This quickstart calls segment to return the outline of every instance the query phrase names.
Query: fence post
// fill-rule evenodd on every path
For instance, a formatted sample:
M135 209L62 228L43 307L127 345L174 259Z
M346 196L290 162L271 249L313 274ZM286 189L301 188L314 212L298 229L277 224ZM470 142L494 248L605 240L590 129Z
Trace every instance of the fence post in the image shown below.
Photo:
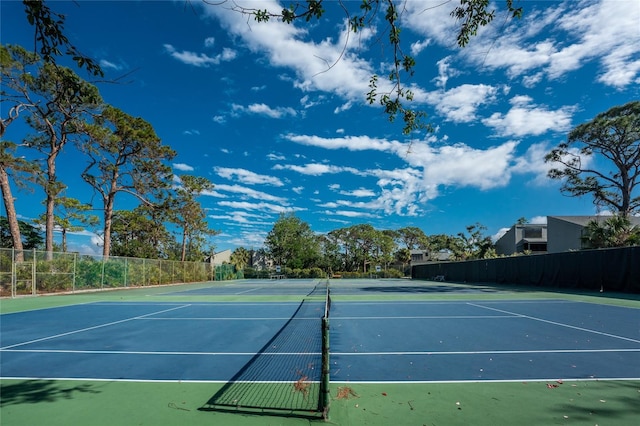
M128 263L128 258L125 257L124 270L124 287L126 288L128 287L127 280L127 275L128 267L127 269Z
M11 259L11 294L12 298L15 298L16 296L17 278L15 254L15 248L12 248Z
M37 261L36 254L36 250L34 247L33 251L32 264L32 295L35 296L37 295L37 288L36 290L37 285L36 278L37 280L36 267L36 259Z
M79 253L74 252L73 255L73 266L72 285L72 292L75 292L76 286L76 281L77 261L77 254Z
M104 289L105 268L105 258L103 254L102 258L101 283L101 289Z

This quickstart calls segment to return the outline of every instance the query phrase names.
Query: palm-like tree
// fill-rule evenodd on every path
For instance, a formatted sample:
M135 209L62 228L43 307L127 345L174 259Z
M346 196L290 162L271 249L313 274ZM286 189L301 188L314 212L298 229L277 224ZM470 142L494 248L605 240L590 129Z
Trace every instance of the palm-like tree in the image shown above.
M243 247L239 247L234 250L231 255L230 260L231 264L235 266L237 270L243 270L246 265L248 264L250 256L248 251Z
M586 248L599 248L620 247L640 244L640 226L632 225L628 217L617 215L609 218L602 222L596 220L590 221L584 229L581 239Z

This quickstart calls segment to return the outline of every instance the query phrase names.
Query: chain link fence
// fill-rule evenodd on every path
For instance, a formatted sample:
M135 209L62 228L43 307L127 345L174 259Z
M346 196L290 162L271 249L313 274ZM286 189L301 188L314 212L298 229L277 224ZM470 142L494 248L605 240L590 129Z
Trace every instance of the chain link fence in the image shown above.
M231 264L216 265L205 262L185 262L166 260L123 257L87 255L76 253L49 252L33 250L18 251L0 248L0 297L10 297L68 292L161 285L177 283L189 283L242 278Z

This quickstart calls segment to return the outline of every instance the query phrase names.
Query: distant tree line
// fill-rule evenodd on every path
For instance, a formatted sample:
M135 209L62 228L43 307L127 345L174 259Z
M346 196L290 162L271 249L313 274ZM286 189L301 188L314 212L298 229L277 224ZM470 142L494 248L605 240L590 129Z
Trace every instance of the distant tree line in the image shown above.
M262 255L278 265L291 271L298 270L320 270L325 273L344 272L354 272L365 273L376 272L376 266L382 271L387 271L392 266L402 269L411 263L411 250L419 250L433 254L446 253L451 260L462 260L495 257L495 251L490 237L482 234L487 229L479 223L466 227L466 231L455 235L440 234L427 236L422 229L415 227L405 227L394 230L379 230L368 224L360 224L333 230L325 234L318 234L311 229L310 225L302 220L293 213L281 214L266 238ZM250 263L251 251L239 246L231 255L231 261L238 269L242 269Z

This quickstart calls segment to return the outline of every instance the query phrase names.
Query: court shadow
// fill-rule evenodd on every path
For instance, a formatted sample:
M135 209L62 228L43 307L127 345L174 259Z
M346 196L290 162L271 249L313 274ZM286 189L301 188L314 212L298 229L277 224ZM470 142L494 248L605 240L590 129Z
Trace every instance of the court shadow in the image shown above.
M26 380L21 382L13 384L4 384L0 385L0 393L2 396L0 399L0 407L4 407L9 405L26 404L31 404L43 402L54 402L61 399L71 399L75 393L100 393L89 384L84 384L66 387L67 383L43 380Z
M637 381L604 381L602 382L592 382L580 384L579 393L572 395L571 402L566 402L553 407L553 411L566 417L575 422L583 422L588 425L598 423L598 418L602 421L606 420L612 424L636 424L640 416L640 406L637 395L640 390Z
M363 287L359 290L369 292L396 293L497 293L501 290L491 287L478 286L468 287L442 284L440 285L418 286L391 286L383 287L379 286L373 287ZM334 290L336 294L338 294L338 290Z
M322 310L318 303L303 301L294 314L287 322L230 380L198 410L209 411L232 412L253 415L312 418L322 414L320 386L321 376L321 324Z

